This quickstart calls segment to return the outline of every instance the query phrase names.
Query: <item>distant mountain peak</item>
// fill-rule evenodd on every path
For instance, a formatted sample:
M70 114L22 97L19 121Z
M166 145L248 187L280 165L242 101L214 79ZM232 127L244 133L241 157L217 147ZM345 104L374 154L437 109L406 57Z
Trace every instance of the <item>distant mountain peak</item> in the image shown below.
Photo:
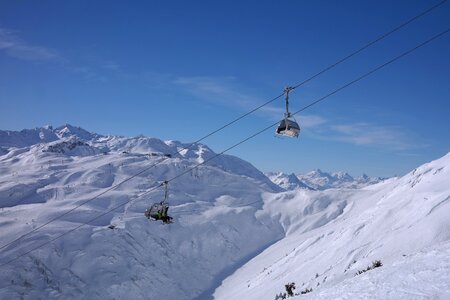
M331 175L329 173L325 172L318 168L311 171L308 173L306 174L309 174L313 176L323 176L330 177Z
M367 174L363 173L360 177L360 178L365 179L369 179L369 176Z
M352 176L347 173L348 172L338 171L340 172L335 172L330 175L338 180L350 182L355 180Z
M320 169L316 169L305 174L288 174L281 172L269 172L265 174L275 183L286 189L291 189L295 186L295 182L300 182L308 188L318 190L323 190L333 188L360 188L368 185L378 183L386 178L370 177L365 174L359 177L352 177L348 172L341 171L330 173L323 171Z
M71 125L71 124L66 123L66 124L54 129L54 131L59 138L62 138L70 136L76 136L84 140L92 140L90 139L101 137L101 135L94 133L92 133L80 127Z
M41 143L47 143L74 136L82 140L89 141L103 136L98 134L90 132L80 127L74 126L67 123L54 129L52 125L46 125L42 127L38 127L33 129L24 129L20 131L0 130L0 147L6 147L4 148L14 147L18 148L27 147Z
M312 189L314 188L312 188L305 183L300 180L294 173L288 174L281 172L270 172L265 174L271 181L286 190L305 189L313 190Z
M372 184L379 182L383 180L382 178L374 177L370 177L365 174L359 177L353 177L348 173L343 171L333 172L331 173L325 172L319 169L317 169L307 173L298 175L299 179L307 184L312 187L316 189L322 190L332 188L359 188L367 185Z
M332 188L362 188L362 187L380 182L387 178L374 177L370 177L366 174L356 177L351 176L348 172L342 171L333 172L329 173L318 168L304 174L295 174L293 173L289 174L281 172L267 172L265 174L271 181L287 190L291 190L299 188L298 187L316 190L324 190Z
M20 131L0 130L0 147L9 148L13 147L18 148L22 148L41 143L51 142L59 139L57 135L49 128L42 127L40 128L28 129L24 129Z

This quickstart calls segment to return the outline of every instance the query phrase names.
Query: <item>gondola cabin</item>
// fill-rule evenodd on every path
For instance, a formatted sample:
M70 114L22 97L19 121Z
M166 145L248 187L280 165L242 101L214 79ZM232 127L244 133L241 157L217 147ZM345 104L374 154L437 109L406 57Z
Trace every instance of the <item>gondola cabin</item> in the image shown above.
M284 91L285 96L286 110L284 117L280 122L276 130L276 134L280 136L293 137L298 137L298 136L300 132L300 127L293 117L293 116L294 115L289 112L289 92L293 90L295 88L291 87L286 87Z
M281 120L276 130L276 134L281 136L294 137L298 137L298 136L300 132L300 127L296 121L292 119L286 118L282 120Z

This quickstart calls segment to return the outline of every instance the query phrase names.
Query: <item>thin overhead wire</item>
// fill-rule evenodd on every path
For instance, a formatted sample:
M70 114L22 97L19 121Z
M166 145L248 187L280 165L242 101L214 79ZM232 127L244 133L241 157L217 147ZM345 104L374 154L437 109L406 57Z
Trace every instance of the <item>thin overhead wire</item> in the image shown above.
M307 83L361 52L392 34L411 23L432 11L447 2L447 0L443 0L434 5L411 18L366 44L360 48L317 73L303 81L293 86L293 90ZM147 167L107 189L101 192L95 196L77 205L61 214L38 226L32 230L7 243L0 247L1 250L48 225L53 222L69 214L82 206L95 200L109 192L117 188L127 182L135 178L160 164L170 158L166 156L164 159L153 164ZM198 143L215 134L239 121L249 115L255 112L282 97L285 93L282 93L277 96L256 107L248 112L222 126L200 138L194 142L170 155L173 156L179 154L183 151L187 150Z
M353 80L322 97L314 101L293 113L293 115L297 114L326 99L346 88L358 82L385 67L431 42L450 32L450 27L414 47L406 51ZM0 267L2 267L13 262L22 257L72 232L91 223L96 220L133 201L159 188L162 185L158 185L153 188L143 193L138 196L112 208L105 212L91 219L87 222L79 225L25 252L1 264ZM253 138L274 127L279 122L275 122L235 144L231 146L219 153L202 162L197 164L181 173L173 177L166 182L170 182L184 175L231 150Z
M170 214L173 215L175 215L188 213L193 212L201 212L205 210L201 209L193 209L191 210L186 210L174 211ZM262 200L258 200L248 203L241 204L229 207L230 208L232 209L239 208L247 206L258 203L262 202L260 201Z
M333 68L343 62L361 52L380 41L399 30L407 25L411 23L430 12L440 6L444 4L448 0L444 0L427 9L421 13L415 16L401 24L389 31L381 35L377 38L368 43L362 47L343 58L335 63L331 65L309 78L298 84L293 86L293 90L301 86L317 77Z

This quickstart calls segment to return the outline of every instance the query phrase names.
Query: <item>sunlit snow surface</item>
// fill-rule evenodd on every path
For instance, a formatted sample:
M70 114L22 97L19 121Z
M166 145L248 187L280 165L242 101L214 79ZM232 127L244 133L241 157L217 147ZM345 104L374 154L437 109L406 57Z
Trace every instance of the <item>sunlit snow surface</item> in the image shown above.
M368 298L385 299L446 299L450 289L449 241L450 235L450 153L444 157L422 166L401 178L390 180L358 190L328 190L320 192L304 190L268 195L265 200L264 211L279 219L286 232L286 237L273 245L247 263L225 280L215 293L216 299L259 299L271 297L285 291L284 284L296 282L296 293L312 287L313 291L309 296L327 299L364 299ZM385 266L355 277L356 272L365 268L376 260L381 260Z
M0 250L0 265L44 243L48 244L2 267L0 274L0 299L28 298L95 299L195 299L271 299L284 290L285 283L296 282L296 292L312 287L314 292L299 297L325 299L377 298L382 299L448 299L450 287L450 217L450 155L420 167L401 178L395 178L360 189L334 189L319 191L304 189L285 192L247 162L231 156L220 156L193 170L189 169L215 155L206 145L194 145L192 149L180 151L186 144L143 137L129 138L100 136L69 125L55 129L47 128L22 133L0 132L0 247L82 203L145 168L158 164L132 180L86 204L45 227ZM162 200L164 190L155 187L160 181L170 179L184 172L187 174L170 183L170 210L175 222L169 225L147 220L142 214L149 205ZM50 240L127 201L118 209L52 242ZM355 273L375 260L382 260L383 266L355 277Z

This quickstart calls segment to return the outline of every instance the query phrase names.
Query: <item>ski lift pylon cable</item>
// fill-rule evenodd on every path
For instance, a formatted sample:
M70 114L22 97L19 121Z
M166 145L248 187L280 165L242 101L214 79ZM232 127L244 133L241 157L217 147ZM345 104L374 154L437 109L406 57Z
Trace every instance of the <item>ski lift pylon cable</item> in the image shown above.
M280 122L276 130L276 134L279 136L295 137L299 137L298 136L300 132L300 127L297 122L293 117L289 110L289 94L294 88L290 86L287 86L284 90L286 111L284 115L284 119Z
M168 199L168 181L166 180L161 183L158 187L164 186L164 196L163 200L158 203L153 203L149 208L145 210L144 215L149 219L157 220L161 220L165 223L171 223L172 217L168 216L167 213L169 208Z
M162 183L162 184L164 187L164 201L163 199L162 203L166 203L166 202L168 198L168 182L167 180Z
M352 53L339 60L335 63L325 68L321 71L292 87L295 89L314 79L319 76L340 64L350 58L354 56L375 44L404 27L411 23L430 12L440 6L447 2L447 0L442 0L444 1L439 2L417 15L411 18L389 31L383 34Z
M423 42L388 61L342 86L338 88L326 95L314 101L293 113L293 115L297 114L326 99L331 96L365 78L377 71L385 67L416 50L425 45L448 33L450 29L449 28ZM5 262L0 265L2 267L54 241L82 227L91 223L96 220L133 201L149 193L159 187L159 185L133 199L128 200L91 219L87 222L79 225L74 228L62 233L59 235ZM192 170L223 154L228 151L240 145L275 126L279 122L276 122L252 135L217 154L170 179L168 183L186 174Z
M289 92L295 88L288 86L286 88L285 86L284 93L286 96L285 95L286 109L286 118L289 117L290 117L289 108Z
M366 44L365 45L317 73L294 86L293 85L293 90L309 82L361 52L392 34L411 23L432 11L447 2L447 0L443 0L434 5L411 18ZM162 160L143 169L137 173L125 179L113 186L101 192L95 196L77 205L63 213L38 226L37 226L30 231L5 244L0 247L1 250L29 235L72 212L84 205L117 188L123 184L133 179L170 158L167 157ZM192 143L188 146L181 149L173 154L174 155L178 154L185 150L189 149L194 145L219 132L229 126L237 122L256 111L282 97L285 93L282 93L235 119L222 126L199 139Z

